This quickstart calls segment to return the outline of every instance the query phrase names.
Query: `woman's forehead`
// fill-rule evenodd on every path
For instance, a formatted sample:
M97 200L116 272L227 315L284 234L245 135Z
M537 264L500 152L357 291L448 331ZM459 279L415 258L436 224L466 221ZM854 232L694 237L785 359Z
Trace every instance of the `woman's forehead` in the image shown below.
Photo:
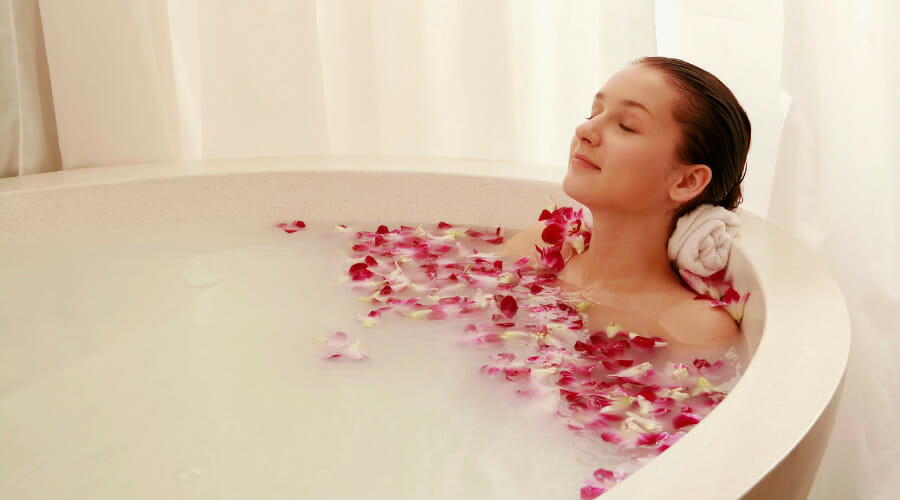
M613 75L604 85L598 94L602 95L604 100L619 101L633 101L639 103L648 109L655 118L663 118L671 116L672 104L679 95L662 72L640 65L633 65L625 68Z

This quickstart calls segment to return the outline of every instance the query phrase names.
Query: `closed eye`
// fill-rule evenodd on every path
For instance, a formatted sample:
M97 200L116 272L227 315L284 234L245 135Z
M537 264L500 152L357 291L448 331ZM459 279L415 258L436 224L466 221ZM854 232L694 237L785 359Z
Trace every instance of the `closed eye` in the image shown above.
M621 129L629 133L637 133L637 131L627 126L622 123L619 124L619 125ZM594 114L593 113L590 115L585 117L585 120L590 121L600 113Z

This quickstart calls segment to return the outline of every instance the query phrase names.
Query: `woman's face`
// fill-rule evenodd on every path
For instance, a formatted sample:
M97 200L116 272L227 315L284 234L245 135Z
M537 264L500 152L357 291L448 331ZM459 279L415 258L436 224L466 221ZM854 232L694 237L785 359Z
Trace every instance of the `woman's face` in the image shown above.
M622 70L608 80L593 101L589 119L577 126L571 143L569 167L563 185L565 193L592 209L607 209L631 211L654 211L672 208L673 203L668 194L670 186L677 180L679 162L676 151L681 135L681 128L672 115L672 105L680 96L659 71L639 65L633 65Z

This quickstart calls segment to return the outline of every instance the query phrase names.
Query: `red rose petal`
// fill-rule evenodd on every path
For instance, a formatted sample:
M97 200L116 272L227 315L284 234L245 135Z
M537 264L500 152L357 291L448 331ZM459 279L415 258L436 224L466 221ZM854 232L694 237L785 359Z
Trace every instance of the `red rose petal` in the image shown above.
M590 485L586 485L580 489L580 498L583 500L592 500L596 498L602 494L606 492L606 489Z
M663 431L659 433L645 433L640 436L637 441L637 446L655 446L665 439L669 435Z
M632 343L638 347L647 348L651 348L655 346L655 341L649 338L641 336L634 336L632 339Z
M542 240L547 243L553 245L557 245L562 244L565 240L566 232L566 227L558 224L549 224L543 229L541 236Z
M364 263L358 263L353 265L349 269L349 273L353 281L360 281L368 279L373 277L374 273L368 269L368 266Z
M697 424L701 419L698 415L691 413L681 413L673 419L673 424L676 429L681 429L681 428Z
M511 295L506 295L500 300L499 304L499 308L502 314L507 318L511 318L515 316L518 310L518 304L515 298Z
M552 271L559 272L564 267L565 263L561 253L561 245L556 246L540 248L542 247L535 246L538 255L538 259L541 264Z
M594 471L593 475L598 481L613 480L616 478L613 472L606 469L601 468Z

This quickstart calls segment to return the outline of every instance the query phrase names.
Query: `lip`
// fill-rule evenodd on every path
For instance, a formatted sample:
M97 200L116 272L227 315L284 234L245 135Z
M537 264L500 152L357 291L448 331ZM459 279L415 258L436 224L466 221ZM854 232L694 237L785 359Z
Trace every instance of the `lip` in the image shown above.
M576 166L587 168L591 168L599 170L600 168L594 163L586 156L579 153L575 153L572 157L571 163Z

